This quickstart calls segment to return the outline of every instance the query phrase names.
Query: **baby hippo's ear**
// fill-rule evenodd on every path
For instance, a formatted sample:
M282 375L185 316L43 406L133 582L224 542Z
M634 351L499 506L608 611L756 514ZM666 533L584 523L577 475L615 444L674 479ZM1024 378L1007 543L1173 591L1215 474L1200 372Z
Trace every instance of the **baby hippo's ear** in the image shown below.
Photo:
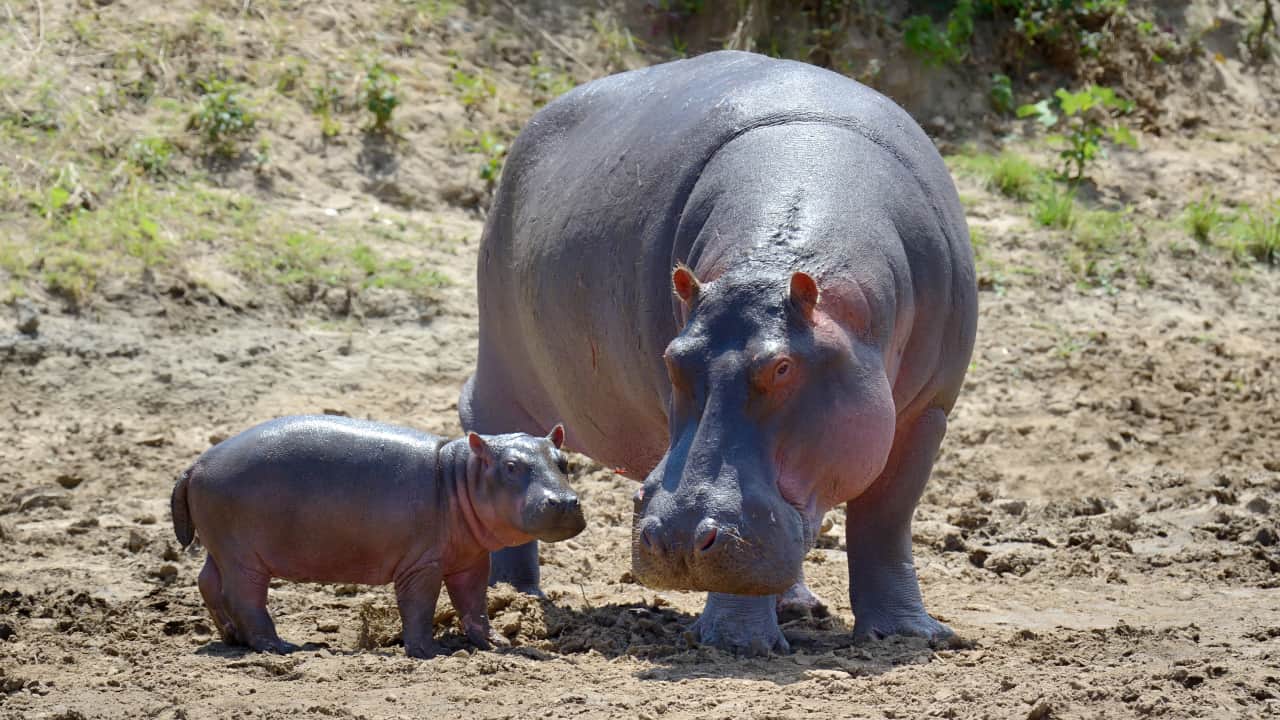
M471 450L475 457L481 461L484 466L488 466L494 463L494 458L492 450L482 436L474 432L468 433L468 443Z
M558 450L563 447L565 436L565 430L563 424L557 424L551 431L547 437Z

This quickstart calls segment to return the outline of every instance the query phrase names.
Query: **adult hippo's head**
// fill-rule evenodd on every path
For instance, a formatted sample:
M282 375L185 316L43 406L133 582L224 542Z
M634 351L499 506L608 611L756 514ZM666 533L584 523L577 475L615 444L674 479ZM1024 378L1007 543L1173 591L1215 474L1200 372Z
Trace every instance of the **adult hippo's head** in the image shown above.
M687 323L663 354L671 383L668 450L637 494L633 530L633 569L639 580L649 586L748 595L781 594L797 579L803 557L812 544L822 512L865 489L884 467L895 430L893 401L879 352L859 338L865 327L865 303L854 287L823 287L808 273L758 266L731 270L713 281L701 284L689 268L678 266L672 276L675 291L685 306Z

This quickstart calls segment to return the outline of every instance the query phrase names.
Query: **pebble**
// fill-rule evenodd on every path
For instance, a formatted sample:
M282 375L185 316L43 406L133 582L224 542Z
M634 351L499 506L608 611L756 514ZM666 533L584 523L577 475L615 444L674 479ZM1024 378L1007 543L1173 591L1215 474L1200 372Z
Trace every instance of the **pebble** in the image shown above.
M20 333L34 338L38 333L40 318L38 313L30 303L24 302L19 302L17 306L17 328Z

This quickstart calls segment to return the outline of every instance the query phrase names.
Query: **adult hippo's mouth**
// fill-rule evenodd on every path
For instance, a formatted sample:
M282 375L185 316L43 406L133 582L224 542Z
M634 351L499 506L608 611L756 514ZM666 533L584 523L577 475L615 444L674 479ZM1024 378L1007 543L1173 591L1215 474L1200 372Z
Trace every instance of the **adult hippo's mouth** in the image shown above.
M813 537L809 517L776 493L744 493L740 511L727 510L705 499L716 494L705 491L688 493L666 491L655 477L666 464L662 464L638 495L632 526L632 568L637 580L650 588L714 592L738 595L776 595L789 589L800 575L801 564ZM702 502L688 502L696 497Z

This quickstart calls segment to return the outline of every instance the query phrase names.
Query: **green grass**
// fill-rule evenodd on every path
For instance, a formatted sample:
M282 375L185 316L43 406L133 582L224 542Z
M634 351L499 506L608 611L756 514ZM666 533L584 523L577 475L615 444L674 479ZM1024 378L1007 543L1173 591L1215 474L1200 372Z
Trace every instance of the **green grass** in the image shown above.
M1075 224L1075 202L1074 193L1053 188L1037 196L1032 212L1032 218L1038 225L1051 228L1069 229Z
M1184 221L1188 231L1196 241L1202 244L1208 243L1211 239L1215 230L1225 219L1218 202L1212 195L1205 195L1200 200L1191 202L1184 211Z
M408 259L385 260L371 247L365 244L345 245L325 236L299 230L278 235L268 235L238 246L235 255L236 267L242 274L259 281L282 286L303 285L315 287L392 288L423 296L449 284L448 279L435 270L418 268Z
M1031 200L1038 190L1049 182L1048 174L1025 157L1013 151L1005 150L996 155L981 153L969 153L952 156L948 158L952 166L958 171L970 174L982 179L987 187L1015 200L1026 201Z
M1268 265L1280 265L1280 200L1267 207L1258 209L1244 208L1238 215L1232 224L1229 248L1234 258L1240 262L1256 261Z

